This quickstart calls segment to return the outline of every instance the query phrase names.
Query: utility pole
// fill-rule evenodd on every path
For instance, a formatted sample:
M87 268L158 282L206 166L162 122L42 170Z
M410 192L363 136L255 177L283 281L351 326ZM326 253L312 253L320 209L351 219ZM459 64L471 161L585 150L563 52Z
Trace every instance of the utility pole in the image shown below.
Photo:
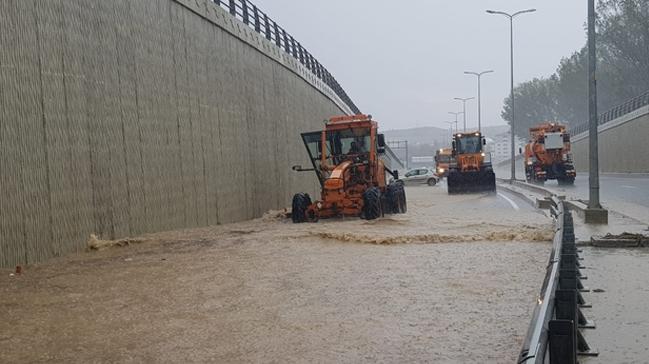
M467 128L466 119L466 102L470 100L474 99L474 97L469 97L471 98L454 98L454 99L462 102L463 104L463 110L464 126L464 132L466 132L466 126Z
M588 88L589 110L589 201L588 208L585 214L585 219L586 223L595 223L604 224L608 223L608 215L607 211L603 209L600 203L599 169L598 162L598 121L597 98L596 67L597 69L596 46L596 31L595 24L596 20L595 5L595 0L588 0Z

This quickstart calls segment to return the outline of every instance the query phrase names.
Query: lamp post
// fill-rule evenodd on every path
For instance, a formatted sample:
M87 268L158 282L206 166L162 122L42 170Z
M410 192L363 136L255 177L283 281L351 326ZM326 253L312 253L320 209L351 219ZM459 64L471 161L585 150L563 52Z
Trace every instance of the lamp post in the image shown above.
M515 145L514 126L515 122L514 103L514 57L513 34L513 19L517 16L526 13L536 12L536 9L527 9L511 14L502 11L486 10L487 13L491 14L495 14L502 15L506 17L510 20L510 55L511 85L511 108L512 112L511 123L511 181L515 180Z
M458 121L458 115L463 114L463 112L450 112L448 113L455 116L456 131L455 129L456 133L458 132L458 125L457 127Z
M599 167L598 158L598 120L597 97L596 68L597 68L596 47L596 23L595 0L588 0L588 88L589 110L589 199L588 208L585 212L585 223L591 223L608 224L608 212L601 207L600 200Z
M477 76L478 84L478 94L477 92L478 100L478 131L481 132L481 76L488 73L492 73L495 71L491 70L481 72L465 71L464 74Z
M457 121L447 121L446 123L450 125L450 135L452 140L453 138L454 133L453 130L453 124L455 124L456 128L456 132L457 130Z
M474 99L474 97L469 97L471 98L454 98L455 100L462 101L463 105L463 109L464 127L464 132L466 132L466 102L470 100Z

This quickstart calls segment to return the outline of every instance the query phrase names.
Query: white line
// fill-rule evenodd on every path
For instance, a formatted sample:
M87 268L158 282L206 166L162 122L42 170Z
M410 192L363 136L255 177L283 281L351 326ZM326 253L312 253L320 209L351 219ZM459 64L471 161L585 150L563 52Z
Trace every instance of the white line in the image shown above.
M502 198L506 200L516 211L520 210L519 206L511 199L503 194L499 192L498 191L497 195Z
M637 187L626 185L622 185L619 187L630 189L637 189Z

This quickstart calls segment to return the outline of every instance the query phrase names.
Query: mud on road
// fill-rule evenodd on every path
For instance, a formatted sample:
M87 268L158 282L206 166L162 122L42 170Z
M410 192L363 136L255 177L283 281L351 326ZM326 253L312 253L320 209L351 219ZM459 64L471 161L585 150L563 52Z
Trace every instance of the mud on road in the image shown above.
M447 196L444 187L408 187L409 213L370 221L354 219L322 221L316 224L293 224L276 212L253 221L206 228L153 234L124 241L122 245L52 261L39 266L26 267L22 275L10 277L6 269L0 277L0 362L279 362L283 363L314 362L458 362L512 362L517 357L543 277L552 235L552 221L532 210L513 211L494 203L499 197L483 195Z

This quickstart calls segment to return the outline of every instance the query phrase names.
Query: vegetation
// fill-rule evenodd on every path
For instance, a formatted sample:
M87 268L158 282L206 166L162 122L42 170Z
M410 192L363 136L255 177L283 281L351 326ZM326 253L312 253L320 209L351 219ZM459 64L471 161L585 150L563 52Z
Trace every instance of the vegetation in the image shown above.
M598 7L597 37L598 55L598 106L600 111L605 111L649 89L649 0L602 0ZM573 126L584 122L588 119L587 80L587 48L585 47L570 56L562 59L555 73L547 78L535 79L519 84L514 90L516 102L515 109L516 117L515 134L525 137L529 127L541 121L561 121ZM511 98L506 97L501 117L511 123Z

